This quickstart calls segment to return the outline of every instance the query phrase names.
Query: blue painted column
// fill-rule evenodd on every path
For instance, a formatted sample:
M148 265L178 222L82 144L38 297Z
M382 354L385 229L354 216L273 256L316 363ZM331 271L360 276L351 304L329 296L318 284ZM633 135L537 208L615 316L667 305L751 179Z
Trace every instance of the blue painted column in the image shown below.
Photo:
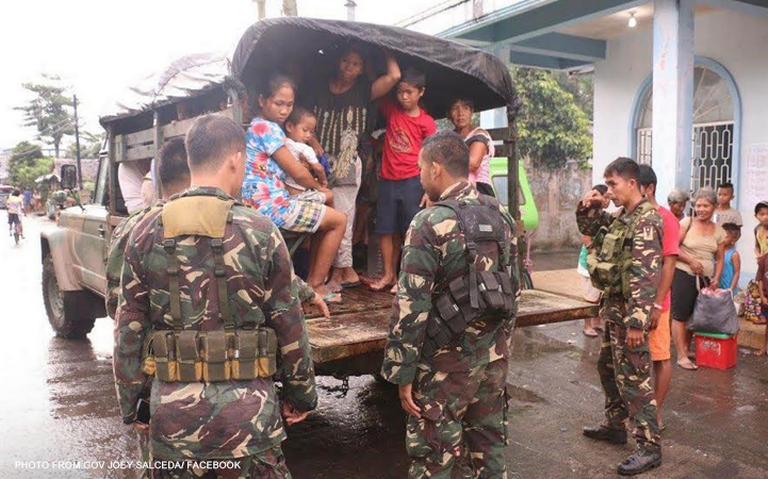
M481 112L480 117L480 126L485 129L503 128L507 126L506 108L503 107ZM509 67L511 65L510 60L510 50L508 46L500 45L496 45L490 49L490 53L497 57Z
M694 29L693 0L654 0L653 34L653 98L652 102L653 114L653 142L652 146L653 166L658 178L657 200L662 204L666 204L666 197L673 188L680 188L688 191L690 187L692 144L693 82L694 62Z

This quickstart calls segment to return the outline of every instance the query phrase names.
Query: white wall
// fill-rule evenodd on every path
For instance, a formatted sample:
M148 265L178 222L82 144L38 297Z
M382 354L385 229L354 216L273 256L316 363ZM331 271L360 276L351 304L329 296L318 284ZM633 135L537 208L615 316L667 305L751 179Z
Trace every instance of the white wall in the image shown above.
M768 142L768 41L768 20L725 11L718 11L697 17L695 21L695 54L713 59L724 66L734 77L742 102L741 161L743 165L748 146ZM608 42L607 58L595 66L594 162L593 179L597 182L601 181L603 168L618 156L635 155L629 151L631 142L629 128L633 102L641 84L652 71L652 32L650 28L628 34ZM736 184L739 206L745 224L738 250L742 257L742 284L754 277L756 266L754 259L752 230L756 224L753 213L754 204L748 204L742 186L746 184L745 170L742 166Z

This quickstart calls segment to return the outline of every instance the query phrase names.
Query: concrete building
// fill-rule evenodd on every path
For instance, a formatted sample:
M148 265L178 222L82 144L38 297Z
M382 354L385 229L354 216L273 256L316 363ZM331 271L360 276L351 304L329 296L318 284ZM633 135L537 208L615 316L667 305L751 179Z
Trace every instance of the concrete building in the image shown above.
M455 0L444 2L429 11L400 23L404 26L484 48L513 64L559 70L594 69L594 181L600 181L604 167L618 156L628 156L653 166L660 180L658 197L662 199L675 187L691 191L729 181L736 186L735 206L744 218L743 236L738 248L742 256L742 283L755 276L752 230L756 224L752 210L757 201L768 199L768 100L768 0ZM504 119L502 114L484 113L484 122L496 124Z

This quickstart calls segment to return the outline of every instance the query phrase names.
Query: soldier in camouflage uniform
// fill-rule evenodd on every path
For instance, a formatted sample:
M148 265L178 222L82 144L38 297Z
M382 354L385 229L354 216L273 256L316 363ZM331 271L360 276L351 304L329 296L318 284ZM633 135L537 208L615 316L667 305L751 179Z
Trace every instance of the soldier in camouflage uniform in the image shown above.
M663 223L659 214L643 197L640 190L638 164L629 158L619 158L607 166L604 175L616 205L624 208L614 216L601 210L601 196L591 191L578 206L576 216L579 229L582 234L594 237L602 230L612 234L623 227L625 232L614 245L617 252L623 250L627 260L619 263L618 295L616 287L603 296L600 314L605 322L605 331L598 360L598 370L606 398L605 423L596 428L585 428L584 435L590 438L616 444L626 444L628 421L634 420L637 450L618 466L618 473L631 476L661 465L661 450L656 405L650 374L651 361L648 345L649 321L661 275ZM590 274L595 282L596 272L590 263ZM599 244L595 256L606 253Z
M107 310L113 318L120 303L120 281L124 260L124 252L130 234L134 227L145 215L158 210L161 206L154 206L140 211L126 218L113 230L108 251L106 270L108 293L105 299ZM158 153L158 177L162 192L162 201L167 201L171 196L181 192L189 187L190 177L185 146L183 137L178 137L165 142ZM136 424L140 450L140 460L142 464L151 462L152 458L149 445L149 432L147 426ZM147 379L146 386L142 396L148 399L151 380ZM142 477L149 477L149 469L140 468L142 473Z
M439 285L452 278L466 274L469 265L464 238L453 209L433 205L417 214L406 235L398 287L382 369L383 378L398 385L402 408L407 412L406 450L412 460L408 477L449 478L463 438L467 444L475 477L503 478L507 475L502 451L507 443L506 380L511 334L514 324L514 313L505 320L490 320L480 317L433 354L425 355L425 336ZM422 183L431 202L454 199L471 204L486 204L498 209L499 219L503 226L504 250L482 251L475 260L478 270L498 270L502 259L516 271L513 261L517 256L514 222L494 198L481 195L467 180L469 157L468 149L460 137L452 132L440 132L425 140L419 158ZM518 288L514 286L513 298L516 305Z
M142 351L145 338L154 330L169 330L174 324L174 297L169 278L169 257L165 248L161 216L177 201L194 201L215 209L222 204L231 205L230 218L225 224L219 253L213 250L213 242L194 234L180 237L177 245L179 308L184 331L193 330L211 333L224 330L222 289L214 262L222 257L229 316L238 330L246 324L260 324L275 331L279 348L282 397L278 398L272 378L210 382L165 382L156 378L152 381L150 434L152 454L155 460L178 461L230 460L239 470L239 477L290 478L279 444L286 438L281 413L288 425L299 422L316 406L317 398L309 344L295 285L291 260L281 235L269 219L233 200L243 182L245 141L242 129L232 121L219 115L208 115L198 119L188 133L186 143L193 187L172 199L156 211L148 213L135 225L127 243L121 281L122 301L117 311L115 335L114 368L120 407L124 422L131 424L136 418L136 404L147 380L142 368ZM157 478L216 477L221 471L187 467L172 469L153 469L152 476ZM187 208L189 215L173 220L194 222L202 212Z

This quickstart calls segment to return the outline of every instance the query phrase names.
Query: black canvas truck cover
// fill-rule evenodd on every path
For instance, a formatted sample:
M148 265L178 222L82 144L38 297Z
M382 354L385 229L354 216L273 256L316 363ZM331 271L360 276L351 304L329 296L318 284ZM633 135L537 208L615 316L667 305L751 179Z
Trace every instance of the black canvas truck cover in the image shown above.
M423 100L427 110L436 118L444 117L449 102L459 96L473 100L476 112L506 106L515 117L520 104L507 66L497 58L486 52L448 40L396 27L364 23L294 17L286 17L260 21L248 28L241 38L232 59L233 74L248 87L262 84L267 76L277 71L288 73L285 69L292 61L301 65L329 65L333 62L312 60L328 57L350 45L362 51L367 58L379 59L383 67L380 50L387 49L395 53L402 67L411 66L426 73L427 87ZM309 81L307 75L321 80L328 77L323 72L303 70L304 81Z

